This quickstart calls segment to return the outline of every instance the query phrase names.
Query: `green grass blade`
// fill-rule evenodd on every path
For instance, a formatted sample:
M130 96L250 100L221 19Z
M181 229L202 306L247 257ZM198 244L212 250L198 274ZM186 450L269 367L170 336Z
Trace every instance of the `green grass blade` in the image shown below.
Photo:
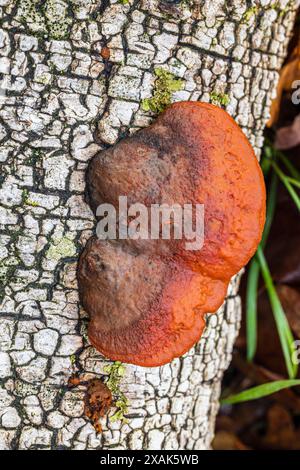
M285 156L285 155L273 148L271 144L267 143L264 148L264 155L263 162L270 162L274 170L272 176L268 197L266 221L261 243L257 252L257 257L253 259L250 265L248 276L246 295L246 325L247 347L247 360L252 361L256 352L257 344L257 295L259 275L261 268L265 282L275 320L283 352L288 373L290 378L296 377L297 371L297 367L291 360L293 351L294 339L278 296L266 261L263 252L270 230L275 212L278 181L279 177L289 192L299 210L300 210L300 200L292 185L293 184L297 186L299 182L295 179L287 176L283 173L274 160L276 157L280 157L284 162L293 176L298 179L298 172ZM264 174L269 172L270 166L266 164Z
M255 355L257 347L257 296L259 275L260 269L259 264L255 258L251 262L248 273L246 295L246 327L247 349L247 359L250 363L252 361Z
M266 215L266 220L261 242L262 249L264 249L269 235L274 216L276 207L277 197L278 178L275 172L273 171L270 184L270 188L268 194L267 206Z
M300 173L297 169L290 161L286 156L285 154L278 150L275 150L276 154L278 157L284 164L292 177L297 180L300 180Z
M281 170L275 162L272 162L272 165L276 172L278 176L282 182L285 186L290 195L299 211L300 211L300 199L298 195L295 190L291 184L288 180L288 178Z
M247 348L247 360L252 361L255 355L257 347L257 296L260 267L258 261L254 258L250 265L248 273L246 295L246 326ZM268 197L266 221L261 243L261 247L264 248L270 231L275 211L278 180L276 173L273 170L270 186Z
M287 181L298 188L300 188L300 179L299 181L293 178L289 177L287 177Z
M269 138L265 138L264 150L264 154L266 158L274 161L275 160L281 160L289 172L292 177L297 180L300 180L300 173L298 169L293 165L289 159L282 151L275 148L273 144L270 140Z
M281 380L268 383L257 386L244 391L235 395L232 395L220 401L223 404L234 404L252 400L258 399L272 394L284 389L289 388L295 386L300 386L300 380L293 379L295 380Z
M298 367L292 362L292 356L294 349L294 339L276 290L265 258L261 247L258 247L257 256L268 294L277 328L282 349L289 378L293 378L296 376Z
M263 174L265 178L267 177L272 166L271 163L272 163L273 155L273 151L272 146L271 148L269 144L265 144L263 150L262 158L261 159L260 164Z

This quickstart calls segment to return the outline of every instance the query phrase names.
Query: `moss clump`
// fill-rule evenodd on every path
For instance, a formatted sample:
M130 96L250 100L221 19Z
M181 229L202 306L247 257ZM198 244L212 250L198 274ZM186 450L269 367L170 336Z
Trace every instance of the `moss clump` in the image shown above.
M29 194L27 189L23 189L22 194L22 201L24 205L29 205L33 207L38 207L39 205L38 203L29 199Z
M119 385L125 373L125 367L119 360L111 364L104 367L104 372L108 374L108 377L106 383L112 394L115 401L115 405L117 409L116 413L109 419L113 422L120 420L125 423L129 421L123 416L127 413L128 409L129 402L124 393L120 389Z
M147 98L142 101L142 109L145 111L151 111L157 114L162 112L171 102L172 94L173 92L181 90L183 85L183 81L177 78L171 73L161 68L157 68L155 71L156 79L154 87L154 92L152 98Z
M27 203L28 195L28 189L23 189L22 192L22 203L25 204Z
M70 361L72 366L74 366L76 362L76 358L75 354L72 354L70 357Z
M61 258L65 258L74 256L76 252L76 248L73 241L66 237L64 237L60 239L53 242L53 243L49 248L46 254L46 258L49 259L57 261L61 259Z
M214 91L215 92L210 93L210 98L212 103L216 105L222 106L226 106L229 104L230 100L229 96L227 94L223 93L219 93Z
M242 23L247 24L249 24L252 18L257 15L259 10L258 6L253 6L249 8L248 8L244 14L243 15L242 19Z

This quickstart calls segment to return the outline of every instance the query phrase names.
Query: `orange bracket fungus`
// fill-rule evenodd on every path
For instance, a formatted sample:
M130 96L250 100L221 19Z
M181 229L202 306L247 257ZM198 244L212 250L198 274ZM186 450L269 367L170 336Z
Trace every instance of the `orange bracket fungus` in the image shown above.
M96 349L111 359L149 367L162 365L187 352L201 336L205 325L205 314L216 311L224 301L230 279L245 265L255 252L261 237L265 219L265 189L263 177L252 147L240 128L225 111L213 105L196 102L180 102L169 106L153 124L96 155L90 163L87 174L87 191L89 203L95 212L100 204L110 204L117 208L120 196L127 196L128 205L138 203L145 205L149 212L152 204L202 204L204 208L204 243L200 250L187 250L185 239L135 239L129 238L99 239L96 235L89 240L80 258L78 270L80 300L90 316L89 339Z

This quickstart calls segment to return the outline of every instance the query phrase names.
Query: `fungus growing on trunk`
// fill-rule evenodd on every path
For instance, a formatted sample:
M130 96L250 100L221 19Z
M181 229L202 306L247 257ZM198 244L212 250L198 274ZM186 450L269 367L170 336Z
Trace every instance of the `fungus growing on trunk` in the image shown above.
M105 416L112 405L112 394L110 390L105 383L104 383L99 379L96 378L89 381L86 393L85 400L84 413L86 417L90 419L97 433L102 432L102 427L99 421L101 417Z
M224 110L210 104L194 102L181 102L172 105L150 126L95 156L89 166L87 176L87 191L90 204L95 213L100 204L109 203L118 208L118 196L126 196L129 204L142 203L150 210L151 204L204 204L204 244L200 250L186 250L185 239L131 239L103 240L93 237L88 241L79 261L78 278L81 301L90 316L89 337L93 345L108 358L145 366L160 366L187 352L200 337L205 325L204 314L216 311L223 303L230 278L240 270L254 254L261 237L265 219L265 188L262 173L251 146L240 128Z

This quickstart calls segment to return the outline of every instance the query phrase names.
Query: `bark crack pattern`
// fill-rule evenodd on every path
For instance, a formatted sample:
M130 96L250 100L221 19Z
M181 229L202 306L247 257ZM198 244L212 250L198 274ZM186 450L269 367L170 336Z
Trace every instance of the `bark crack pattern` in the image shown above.
M142 109L142 101L152 96L156 68L161 66L183 81L182 89L172 94L172 101L191 100L209 101L211 93L227 94L229 99L226 109L242 127L259 155L264 127L295 14L293 2L281 13L275 8L272 1L264 0L262 9L244 21L250 1L232 0L228 12L223 1L201 0L172 5L156 0L129 0L127 4L113 0L72 0L47 0L45 9L40 13L34 0L0 0L0 159L1 163L0 254L1 295L0 314L0 449L109 449L207 449L211 443L222 375L228 366L240 319L240 300L237 294L238 276L231 283L227 300L217 314L209 317L208 325L199 344L183 357L163 367L150 369L128 365L122 388L130 400L127 423L104 421L102 434L97 435L91 423L83 415L85 387L68 390L67 383L71 374L77 372L88 379L103 374L108 362L89 345L86 335L87 317L79 306L76 279L76 261L94 226L93 215L84 200L84 173L90 158L100 150L151 122L153 116Z

